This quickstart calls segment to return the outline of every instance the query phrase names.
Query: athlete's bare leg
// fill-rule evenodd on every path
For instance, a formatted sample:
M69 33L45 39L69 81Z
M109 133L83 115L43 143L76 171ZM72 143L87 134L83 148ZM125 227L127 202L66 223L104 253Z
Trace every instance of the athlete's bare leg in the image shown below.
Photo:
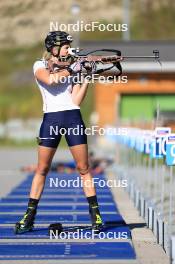
M41 146L39 146L38 149L38 163L36 172L33 179L30 194L30 198L39 199L40 199L42 193L44 188L46 177L50 168L52 160L56 151L56 148L52 148Z
M80 175L83 182L83 186L84 192L86 196L87 197L96 195L95 186L94 188L93 179L91 173L89 172L88 153L88 148L87 144L81 144L71 147L70 146L70 150L74 159L76 163L77 169Z

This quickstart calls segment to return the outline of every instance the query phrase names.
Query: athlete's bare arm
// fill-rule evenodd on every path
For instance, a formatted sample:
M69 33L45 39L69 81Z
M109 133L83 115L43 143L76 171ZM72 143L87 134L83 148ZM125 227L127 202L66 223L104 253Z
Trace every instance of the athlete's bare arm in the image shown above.
M82 85L80 87L80 84L77 84L73 86L73 90L71 96L72 94L72 99L74 103L75 104L79 106L81 104L85 97L87 92L89 82L88 81L87 79L86 81L86 77Z
M35 77L40 81L46 84L46 85L50 85L51 86L57 83L61 82L61 79L70 75L70 74L66 69L58 72L56 73L51 74L47 69L42 68L38 69L35 73Z

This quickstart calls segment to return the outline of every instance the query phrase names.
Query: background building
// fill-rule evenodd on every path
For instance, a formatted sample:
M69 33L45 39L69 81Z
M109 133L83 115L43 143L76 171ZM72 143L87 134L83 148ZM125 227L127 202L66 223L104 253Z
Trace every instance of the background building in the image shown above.
M101 127L107 124L114 124L122 122L124 124L129 125L146 126L150 127L153 125L152 120L157 116L159 123L174 126L175 120L175 41L140 41L138 42L106 42L85 44L85 46L91 49L102 48L109 48L118 49L122 51L123 56L132 55L152 55L153 50L160 50L160 63L153 59L138 60L132 59L126 60L122 62L123 70L123 75L127 77L127 83L122 83L122 79L120 79L120 83L95 83L95 110L98 114L98 123Z

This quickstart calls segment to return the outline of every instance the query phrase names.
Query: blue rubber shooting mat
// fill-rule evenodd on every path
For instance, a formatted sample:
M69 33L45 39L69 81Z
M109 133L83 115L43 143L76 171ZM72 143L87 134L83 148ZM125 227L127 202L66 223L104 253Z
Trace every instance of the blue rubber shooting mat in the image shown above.
M102 217L104 222L110 225L95 237L94 243L86 238L87 231L91 233L90 238L92 238L92 230L81 228L81 224L90 226L91 222L89 216L87 199L84 195L82 187L60 187L50 186L51 181L57 182L77 179L78 173L62 173L50 172L46 180L45 188L39 204L35 221L35 225L32 231L17 235L14 232L14 226L16 222L20 220L26 211L30 189L33 177L32 173L17 186L11 190L7 196L0 199L0 260L32 260L36 260L57 259L107 259L114 259L118 260L135 259L136 257L134 249L132 245L131 234L129 227L125 223L114 201L110 188L107 186L102 187L96 186L99 204ZM52 243L48 228L49 224L61 222L64 228L64 237L60 238L60 234L56 237L52 235ZM95 177L103 184L106 180L106 174L100 174ZM81 238L77 241L75 237L75 232L81 232ZM71 233L71 228L77 226L78 224L79 228ZM33 242L28 241L32 239ZM36 241L37 238L40 242Z

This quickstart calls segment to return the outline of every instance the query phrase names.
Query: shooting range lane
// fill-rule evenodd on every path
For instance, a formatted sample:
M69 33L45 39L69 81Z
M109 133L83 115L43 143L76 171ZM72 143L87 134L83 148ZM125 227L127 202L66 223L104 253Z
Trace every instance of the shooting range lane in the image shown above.
M84 229L90 225L90 217L88 211L88 204L86 199L83 194L82 187L66 186L63 187L52 185L50 179L55 182L57 178L64 181L68 179L73 180L77 179L78 175L74 173L69 174L63 173L56 173L50 172L47 178L44 192L38 207L38 211L33 231L18 235L14 234L14 225L26 211L28 197L33 175L28 175L27 179L23 181L20 185L16 187L5 197L0 200L0 260L40 260L69 259L69 261L77 259L91 261L91 259L106 260L123 260L132 261L136 258L134 249L132 247L130 231L119 212L114 200L111 192L107 185L102 188L96 183L96 188L102 216L106 226L102 233L97 235L92 240L92 233L90 229ZM64 237L56 236L51 236L48 231L49 223L62 222L65 231L72 227L79 226L79 235L81 239L74 238L75 232L64 233ZM98 181L106 179L104 174L98 174ZM86 238L87 231L89 232L91 239Z

